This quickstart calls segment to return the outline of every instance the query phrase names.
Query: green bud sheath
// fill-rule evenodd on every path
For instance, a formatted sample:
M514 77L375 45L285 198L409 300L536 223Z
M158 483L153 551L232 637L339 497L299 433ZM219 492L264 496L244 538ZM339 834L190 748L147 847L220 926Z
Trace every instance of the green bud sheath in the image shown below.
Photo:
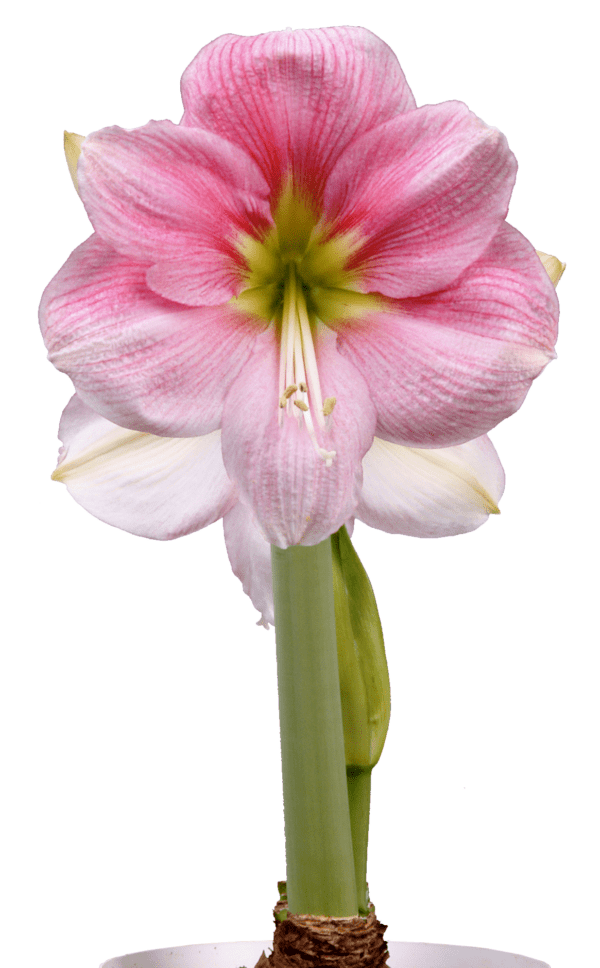
M385 742L390 718L390 685L382 629L374 594L369 578L350 540L346 528L342 527L331 539L333 563L335 615L346 763L349 769L370 769L378 762Z
M390 685L382 630L372 586L348 535L346 528L342 527L331 539L333 566L336 632L348 794L359 913L368 914L368 899L366 877L370 802L371 770L380 758L387 733L390 715Z

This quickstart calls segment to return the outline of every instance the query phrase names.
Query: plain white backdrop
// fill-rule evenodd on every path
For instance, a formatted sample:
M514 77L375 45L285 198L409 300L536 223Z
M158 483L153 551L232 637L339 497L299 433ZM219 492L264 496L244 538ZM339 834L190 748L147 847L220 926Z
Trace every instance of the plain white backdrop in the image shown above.
M3 963L21 968L95 968L110 955L162 946L272 937L271 911L285 868L273 632L254 626L256 616L228 565L220 525L170 544L147 541L110 528L83 512L49 476L56 462L58 416L72 393L68 380L47 363L35 319L41 289L90 230L61 155L63 127L83 134L109 124L136 126L152 118L180 119L179 76L199 48L220 34L349 23L369 27L395 49L419 104L458 99L505 132L521 166L508 218L538 246L569 263L559 289L563 318L557 358L535 384L521 411L491 434L508 473L501 515L471 535L431 542L392 536L357 527L354 538L378 597L389 657L393 707L388 743L374 776L369 874L372 896L390 939L455 943L516 951L549 962L552 968L591 968L598 963L598 811L597 510L598 299L595 32L583 3L479 2L366 3L313 0L294 5L117 0L88 5L60 0L23 6L6 21L3 208L4 280L2 383L4 422L3 524L2 823L5 885Z

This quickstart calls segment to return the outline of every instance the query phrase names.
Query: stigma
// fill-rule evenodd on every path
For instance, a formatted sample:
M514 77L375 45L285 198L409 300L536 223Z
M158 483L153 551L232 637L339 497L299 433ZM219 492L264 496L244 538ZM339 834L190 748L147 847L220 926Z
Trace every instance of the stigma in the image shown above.
M323 400L317 364L313 335L317 325L316 318L311 318L295 261L291 260L286 266L281 317L279 384L279 426L285 418L295 418L307 431L317 454L330 467L337 453L321 446L318 438L327 427L329 419L335 405L335 398L329 397Z

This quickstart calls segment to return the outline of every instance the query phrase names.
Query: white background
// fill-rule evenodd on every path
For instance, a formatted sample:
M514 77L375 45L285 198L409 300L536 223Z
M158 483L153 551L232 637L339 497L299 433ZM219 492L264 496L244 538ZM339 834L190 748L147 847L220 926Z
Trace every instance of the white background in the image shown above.
M509 217L536 245L569 263L559 290L563 307L558 357L537 382L521 411L491 434L508 472L502 514L471 535L434 542L391 536L356 527L356 544L375 586L386 636L394 707L388 743L374 777L369 877L372 896L391 939L467 944L523 952L560 968L598 966L598 676L596 619L598 311L596 85L594 72L596 30L582 3L480 2L382 4L312 0L299 5L118 0L89 4L58 1L23 6L7 25L3 163L5 304L2 322L2 384L4 421L3 540L6 641L3 654L3 875L7 889L1 961L11 968L94 968L109 955L167 945L270 937L277 882L285 873L273 632L254 627L255 614L228 566L220 526L166 545L112 530L82 511L49 476L55 464L57 419L71 392L68 380L47 363L35 319L41 289L90 230L61 156L63 127L84 134L107 124L137 126L152 118L180 119L179 75L201 46L220 34L346 23L368 26L395 49L419 104L458 98L505 132L521 166Z

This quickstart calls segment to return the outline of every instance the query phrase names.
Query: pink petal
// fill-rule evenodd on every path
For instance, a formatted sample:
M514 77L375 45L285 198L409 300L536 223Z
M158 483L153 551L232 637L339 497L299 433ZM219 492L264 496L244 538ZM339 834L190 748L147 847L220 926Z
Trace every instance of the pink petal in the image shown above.
M389 532L427 538L454 535L474 530L486 521L490 513L497 513L497 504L504 490L504 472L494 447L486 435L452 448L426 449L407 448L375 438L373 445L363 460L363 487L356 515L368 525Z
M222 517L235 502L235 492L222 463L219 431L197 438L167 438L126 430L101 417L74 395L63 413L58 433L63 445L54 478L63 481L76 501L100 520L134 534L155 539L170 539L199 530Z
M440 289L450 283L483 252L505 218L516 174L516 161L502 133L487 126L458 101L430 105L399 116L362 136L347 148L328 181L324 199L325 216L332 224L331 234L356 230L363 241L346 268L359 271L358 284L363 291L376 291L392 297L416 296Z
M399 444L421 447L447 447L480 436L519 408L532 382L554 355L553 347L557 331L558 306L554 289L531 245L510 226L504 226L482 257L448 289L419 298L402 300L351 325L338 324L340 352L347 356L365 378L378 413L376 435Z
M225 516L223 520L225 541L230 562L234 573L242 583L244 592L249 596L254 606L262 614L259 623L267 628L274 623L274 613L271 562L271 546L264 536L251 509L239 501Z
M417 312L440 324L476 334L528 345L546 351L549 360L555 357L554 347L557 338L559 305L554 285L530 242L516 228L504 223L484 253L454 285L428 298L401 303L408 313L413 305Z
M145 285L145 267L118 254L95 235L75 250L44 293L40 309L40 322L51 362L70 376L82 399L97 412L122 427L165 436L200 436L219 427L224 397L251 351L256 336L263 326L229 306L184 308L150 292Z
M414 108L415 102L394 54L379 38L360 27L336 27L314 30L288 30L251 37L224 35L202 49L181 78L184 110L182 124L210 129L244 148L261 169L275 194L291 169L295 180L318 205L325 179L346 146L359 135L399 113Z
M358 500L362 476L361 459L372 442L375 414L362 376L336 351L334 335L325 331L315 346L323 396L336 396L337 403L329 419L329 426L320 436L319 443L327 450L337 451L330 467L318 456L305 427L292 416L284 416L282 426L278 422L278 385L279 349L272 328L257 341L255 352L228 394L223 414L223 457L228 474L237 486L245 503L253 508L267 540L281 547L297 544L316 544L335 531L351 516Z
M242 287L244 265L235 244L243 231L254 235L271 223L265 182L258 169L245 152L212 133L183 128L168 121L154 121L140 128L128 131L118 127L105 128L85 138L78 167L79 189L91 222L100 236L123 254L138 262L152 263L147 279L154 291L170 299L190 305L218 305L239 294Z
M261 618L257 624L266 626L274 625L274 613L271 560L271 546L264 536L253 512L240 501L223 517L224 534L229 559L234 573L242 583L244 592L249 596L254 606L261 614ZM345 522L348 534L352 535L354 524L354 517Z

